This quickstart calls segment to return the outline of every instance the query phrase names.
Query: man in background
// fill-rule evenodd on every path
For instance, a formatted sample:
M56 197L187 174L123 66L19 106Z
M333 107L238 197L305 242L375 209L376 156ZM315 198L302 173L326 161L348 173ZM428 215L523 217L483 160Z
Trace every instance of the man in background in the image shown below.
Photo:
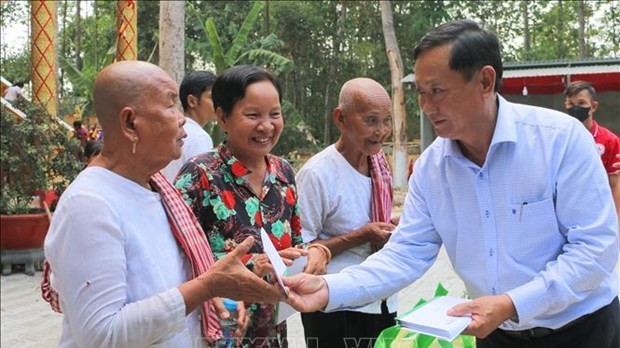
M620 153L620 138L611 131L595 122L593 117L599 106L595 90L591 84L585 81L573 81L567 88L565 92L565 107L568 114L578 119L589 131L593 135L596 146L608 176L616 209L616 213L620 216L620 173L614 168L613 164L619 161L615 155Z
M12 103L19 97L23 97L23 93L22 89L24 84L22 83L24 82L16 82L15 84L7 88L4 93L3 98L9 102Z
M179 169L183 166L188 159L196 155L207 151L213 148L213 142L211 137L203 128L207 122L216 120L215 113L211 96L211 90L216 77L213 73L206 71L194 71L185 76L181 83L179 95L185 115L185 120L184 129L187 134L183 144L181 157L170 162L162 171L162 172L170 182L173 182Z

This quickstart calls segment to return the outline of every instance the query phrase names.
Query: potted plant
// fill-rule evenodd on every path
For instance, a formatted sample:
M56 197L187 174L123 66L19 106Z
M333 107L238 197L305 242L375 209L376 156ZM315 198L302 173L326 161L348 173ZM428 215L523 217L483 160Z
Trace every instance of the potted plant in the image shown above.
M10 274L12 264L26 264L26 274L34 274L34 265L43 259L43 242L49 226L49 209L46 215L45 208L54 208L55 203L50 197L58 197L67 186L81 170L82 164L77 160L76 153L81 150L77 141L70 138L68 131L42 108L22 98L13 104L14 108L23 112L27 116L21 120L8 106L2 104L0 127L2 131L0 137L0 248L3 274Z

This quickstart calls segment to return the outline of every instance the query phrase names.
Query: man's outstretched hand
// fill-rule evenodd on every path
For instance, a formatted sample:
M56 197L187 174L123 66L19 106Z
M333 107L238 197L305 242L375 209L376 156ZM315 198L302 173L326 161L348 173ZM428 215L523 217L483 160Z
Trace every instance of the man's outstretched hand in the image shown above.
M462 304L457 305L450 310L447 314L453 316L471 315L473 321L464 332L464 334L472 335L482 339L498 328L501 323L516 315L516 310L510 297L505 294L493 296L483 296Z
M288 303L294 308L300 312L313 312L322 309L327 305L329 294L327 284L322 277L305 273L301 273L291 277L284 277L283 280L286 287L289 288L289 292Z

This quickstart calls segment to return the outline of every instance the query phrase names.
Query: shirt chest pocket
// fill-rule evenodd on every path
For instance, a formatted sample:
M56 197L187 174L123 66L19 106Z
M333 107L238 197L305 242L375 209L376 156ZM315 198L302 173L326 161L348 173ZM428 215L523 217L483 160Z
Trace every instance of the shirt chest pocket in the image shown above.
M522 262L540 269L550 260L554 259L560 251L564 238L559 231L553 199L550 198L536 201L524 201L518 204L511 204L509 208L508 221L506 230L507 236L508 254L516 261Z

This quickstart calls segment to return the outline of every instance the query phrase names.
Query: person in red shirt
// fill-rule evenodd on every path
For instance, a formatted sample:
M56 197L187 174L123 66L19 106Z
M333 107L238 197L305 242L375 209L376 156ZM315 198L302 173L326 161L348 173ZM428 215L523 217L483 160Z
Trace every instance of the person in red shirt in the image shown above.
M593 136L604 166L608 174L613 197L617 212L620 217L620 173L616 164L620 159L615 155L620 154L620 138L611 131L594 121L593 116L599 105L596 95L596 91L591 84L585 81L574 81L569 85L565 91L565 107L568 114L576 118L583 123Z

